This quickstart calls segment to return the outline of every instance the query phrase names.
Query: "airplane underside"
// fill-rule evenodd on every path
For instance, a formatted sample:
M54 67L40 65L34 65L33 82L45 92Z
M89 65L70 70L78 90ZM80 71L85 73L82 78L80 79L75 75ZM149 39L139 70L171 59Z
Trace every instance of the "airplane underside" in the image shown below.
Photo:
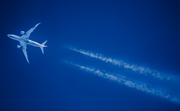
M46 44L47 40L41 44L37 42L33 41L29 39L28 39L30 35L34 30L40 23L39 23L37 24L32 28L25 33L23 32L25 31L21 31L22 36L20 37L16 35L12 34L8 34L7 36L12 39L16 40L20 42L20 45L17 45L17 48L21 48L22 46L22 50L27 61L29 63L28 57L26 49L27 49L27 45L35 46L36 47L40 47L41 50L44 55L44 51L43 48L48 46L44 45Z

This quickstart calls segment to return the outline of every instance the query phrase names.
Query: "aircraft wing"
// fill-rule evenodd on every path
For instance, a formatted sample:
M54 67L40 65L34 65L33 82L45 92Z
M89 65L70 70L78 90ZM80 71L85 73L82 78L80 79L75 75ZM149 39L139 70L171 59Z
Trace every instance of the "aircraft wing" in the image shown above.
M22 50L27 61L29 63L28 57L26 49L27 49L27 46L25 42L20 42L21 46L22 46Z
M40 23L37 24L32 28L27 31L22 37L23 38L29 38L30 35Z

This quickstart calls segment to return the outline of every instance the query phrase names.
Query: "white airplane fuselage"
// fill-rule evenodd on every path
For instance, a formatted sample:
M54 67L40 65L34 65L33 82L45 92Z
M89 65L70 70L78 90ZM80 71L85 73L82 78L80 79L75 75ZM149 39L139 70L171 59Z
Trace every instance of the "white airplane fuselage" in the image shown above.
M16 35L12 34L8 34L7 36L12 39L16 40L20 42L24 42L29 45L37 47L48 47L44 45L32 40L20 37Z
M27 49L27 45L36 46L34 47L39 47L44 55L44 49L43 48L48 46L44 45L46 44L47 40L45 41L41 44L35 41L30 40L29 38L31 34L40 23L39 23L37 24L26 32L26 33L23 31L21 31L21 34L23 35L19 36L12 34L7 34L8 37L14 40L15 40L19 41L20 45L17 45L17 48L21 48L26 59L29 64L29 62L28 57L26 49Z

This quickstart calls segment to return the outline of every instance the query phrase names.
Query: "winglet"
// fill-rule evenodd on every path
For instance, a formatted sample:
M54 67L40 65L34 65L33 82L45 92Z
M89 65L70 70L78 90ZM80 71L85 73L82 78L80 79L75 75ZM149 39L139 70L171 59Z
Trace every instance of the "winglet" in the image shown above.
M39 23L35 25L35 28L40 24L42 23L40 21Z

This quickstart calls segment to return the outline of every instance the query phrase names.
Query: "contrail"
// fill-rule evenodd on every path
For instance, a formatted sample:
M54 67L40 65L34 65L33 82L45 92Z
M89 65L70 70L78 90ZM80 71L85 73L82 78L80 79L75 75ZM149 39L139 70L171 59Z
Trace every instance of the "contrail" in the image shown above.
M161 90L150 88L149 89L145 83L144 84L136 82L131 81L129 80L124 76L119 76L118 74L118 76L115 74L111 74L103 71L103 72L100 70L99 69L97 70L93 68L88 67L76 64L70 63L70 64L75 66L78 67L83 70L94 74L99 76L110 80L115 81L124 85L131 88L134 88L141 91L152 94L159 97L164 98L173 102L180 103L180 101L177 97L173 96L169 95L171 94L166 94L166 93L161 91Z
M120 67L123 67L127 69L131 69L132 71L139 72L141 74L150 75L156 78L158 78L162 80L164 79L166 80L170 80L175 81L176 79L177 83L179 81L179 77L171 76L173 75L168 75L164 73L160 72L156 70L152 70L148 68L140 66L138 66L134 64L129 64L120 60L115 59L108 57L107 57L103 55L98 53L94 53L89 51L85 51L85 50L72 47L68 47L68 49L72 50L91 57L94 58L101 60L105 62L108 62L114 65L116 65Z

